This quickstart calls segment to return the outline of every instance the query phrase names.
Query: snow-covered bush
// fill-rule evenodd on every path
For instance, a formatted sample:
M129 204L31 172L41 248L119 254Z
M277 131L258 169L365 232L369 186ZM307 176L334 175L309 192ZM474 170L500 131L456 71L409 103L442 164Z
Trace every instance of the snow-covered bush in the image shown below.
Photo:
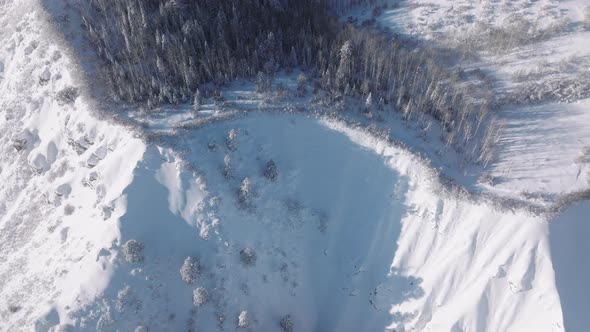
M129 309L134 310L136 313L141 307L141 301L136 298L131 289L130 286L126 286L117 293L117 298L115 306L116 310L121 313Z
M272 85L272 81L270 77L264 73L262 72L258 72L255 82L256 92L260 93L264 93L269 91L271 89Z
M246 247L240 251L240 259L243 265L249 267L247 266L251 266L255 265L255 264L257 257L256 252L250 247Z
M18 305L9 305L8 307L8 311L12 314L16 313L22 309L22 307Z
M233 151L237 150L237 130L235 129L231 129L228 133L228 135L226 139L226 144L227 148L231 151Z
M58 92L56 96L57 101L59 105L64 105L73 103L78 98L79 94L79 93L78 89L74 87L68 86Z
M192 110L193 114L196 115L199 111L201 107L202 101L202 97L201 93L199 89L197 89L193 97Z
M217 151L217 145L215 141L212 141L208 143L208 147L209 151L213 152Z
M200 287L193 290L193 304L196 306L201 306L207 303L209 299L209 295L207 290L202 287Z
M251 195L252 188L251 187L251 182L250 180L247 176L242 182L242 183L238 192L238 202L243 205L247 204L249 199Z
M200 273L200 263L196 258L188 256L185 260L180 270L182 280L189 284L191 284L199 277Z
M40 85L44 85L48 83L50 81L51 77L51 73L49 69L50 68L45 68L41 74L39 76L39 83Z
M64 206L64 215L68 216L73 214L75 210L75 207L72 205L68 204Z
M233 174L233 169L231 163L231 158L229 155L225 155L224 158L223 176L227 179L231 178Z
M238 327L241 328L247 328L250 324L250 319L249 314L247 311L243 311L239 314L238 319Z
M128 240L123 246L123 255L125 260L130 263L141 263L144 259L144 254L143 256L144 248L144 244L138 241L134 240Z
M293 332L294 328L294 324L293 323L290 315L285 315L287 316L282 317L280 321L280 326L282 331L287 332Z
M16 138L14 139L13 140L13 146L16 151L19 152L25 149L27 144L27 139L25 138Z
M268 161L266 167L264 171L264 175L267 179L271 181L275 181L278 175L277 168L275 163L272 159Z
M133 331L136 332L148 332L148 328L145 326L137 326L135 330Z
M299 97L304 97L307 92L307 78L304 73L301 73L298 77L297 81L297 85L296 96Z
M478 179L478 183L487 185L492 186L494 186L496 182L496 178L489 173L488 172L484 172Z
M538 82L532 82L519 85L515 90L512 96L512 102L523 104L532 103L537 103L549 101L554 101L571 102L589 97L590 95L590 73L581 73L571 78L559 78L549 79Z

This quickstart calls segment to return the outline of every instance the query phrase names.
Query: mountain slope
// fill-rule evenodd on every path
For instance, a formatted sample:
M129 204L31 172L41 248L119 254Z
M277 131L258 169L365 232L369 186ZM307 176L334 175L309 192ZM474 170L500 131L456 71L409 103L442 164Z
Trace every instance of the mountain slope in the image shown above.
M548 216L535 214L446 184L426 160L368 130L304 110L300 112L211 112L218 117L194 126L174 127L174 121L193 117L178 111L161 121L158 114L147 114L150 123L165 123L155 127L128 126L106 119L87 92L80 68L37 1L2 2L0 66L0 274L0 330L75 331L132 331L141 325L152 331L205 330L314 330L523 331L582 331L588 322L584 314L584 278L589 265L583 254L583 240L587 227L581 227L579 206L551 223Z

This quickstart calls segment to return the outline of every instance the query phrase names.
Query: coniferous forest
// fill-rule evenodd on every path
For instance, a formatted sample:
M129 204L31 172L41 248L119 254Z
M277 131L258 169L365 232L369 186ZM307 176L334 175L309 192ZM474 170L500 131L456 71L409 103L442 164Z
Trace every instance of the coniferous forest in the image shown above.
M222 86L237 78L257 77L268 82L279 69L299 67L307 70L320 81L335 108L343 108L348 96L360 98L381 111L399 111L408 121L423 121L425 114L433 117L442 125L445 143L464 153L468 160L486 163L492 158L496 126L485 94L478 93L441 65L433 51L398 39L367 24L359 25L339 20L335 14L364 1L310 0L93 0L83 11L83 20L88 36L104 63L104 75L115 99L133 102L146 102L150 109L164 103L177 104L191 101L200 85L206 83Z

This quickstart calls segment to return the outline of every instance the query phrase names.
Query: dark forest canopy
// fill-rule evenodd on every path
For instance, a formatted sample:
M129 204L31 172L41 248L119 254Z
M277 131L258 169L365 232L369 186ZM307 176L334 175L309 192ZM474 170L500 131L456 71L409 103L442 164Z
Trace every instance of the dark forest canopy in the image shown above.
M362 0L131 0L93 0L82 15L90 38L105 63L105 75L115 99L147 102L150 108L166 102L174 104L191 100L202 83L224 85L239 77L254 77L269 81L278 69L300 66L312 71L331 97L334 107L342 108L347 96L362 97L382 111L391 110L400 111L406 119L421 121L425 115L430 115L439 121L445 130L443 138L447 144L466 152L470 159L486 162L491 158L494 133L487 100L470 89L436 61L436 55L429 49L406 45L386 34L367 27L361 28L342 22L332 15L334 7L339 11Z
M237 77L254 76L260 71L271 73L284 66L311 65L315 62L316 49L321 48L333 25L326 13L325 4L320 0L201 0L197 1L179 0L94 0L84 14L84 22L91 40L96 47L101 58L107 62L107 76L115 96L124 100L174 103L188 100L199 84L206 82L225 83Z

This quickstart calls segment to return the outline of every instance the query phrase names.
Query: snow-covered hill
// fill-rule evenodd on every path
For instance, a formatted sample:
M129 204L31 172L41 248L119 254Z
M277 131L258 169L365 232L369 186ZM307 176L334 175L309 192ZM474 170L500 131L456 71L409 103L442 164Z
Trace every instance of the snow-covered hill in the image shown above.
M154 115L147 123L154 126L142 130L106 119L87 92L76 60L36 0L1 2L0 25L0 184L0 331L142 331L217 330L272 331L382 331L387 329L426 331L583 331L590 323L584 312L588 307L586 280L590 265L584 254L584 202L550 223L547 216L537 215L443 184L428 162L389 140L338 120L304 111L295 113L237 112L182 129L173 126L190 117L177 112L163 120Z

